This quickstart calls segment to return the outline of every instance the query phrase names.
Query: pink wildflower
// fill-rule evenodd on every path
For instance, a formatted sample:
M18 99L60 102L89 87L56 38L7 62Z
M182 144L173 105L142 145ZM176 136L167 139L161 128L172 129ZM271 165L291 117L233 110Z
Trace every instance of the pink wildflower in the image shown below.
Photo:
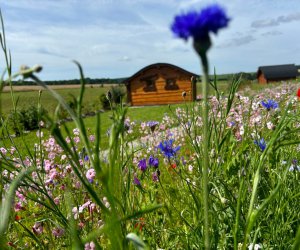
M66 231L62 228L59 227L55 228L52 230L52 234L56 237L58 238L62 236L65 232Z
M95 136L94 135L90 135L89 138L90 141L93 142L95 141Z
M1 147L0 150L3 155L6 155L7 151L5 148Z
M54 167L52 170L51 168L49 175L50 179L52 179L52 180L56 178L57 176L58 178L58 173Z
M79 216L79 212L77 207L73 207L72 211L74 218L74 219L78 219Z
M11 147L10 149L10 153L13 154L14 154L14 153L16 149L15 147Z
M35 234L39 234L43 233L43 227L41 222L36 222L32 228L32 229Z
M73 129L73 134L77 136L80 134L80 130L78 128L74 128L76 129Z
M26 199L24 195L18 191L16 191L16 195L20 201L25 201Z
M60 201L60 197L56 197L55 199L54 197L54 203L57 205L59 205Z
M50 137L48 141L48 143L50 146L54 146L55 144L55 139L51 137Z
M51 152L48 154L48 158L52 160L55 158L56 154L54 152Z
M14 211L16 212L20 211L24 209L21 203L22 202L17 202L19 203L16 203L14 207Z
M51 167L52 169L51 164L50 160L45 160L44 163L44 168L46 172L50 171Z
M38 177L37 172L32 172L32 174L31 174L34 179L36 179Z
M73 139L76 144L80 142L80 138L77 136L73 138Z
M86 177L90 183L92 183L96 175L96 171L93 169L89 169L86 174Z
M95 244L92 242L88 243L86 243L85 246L84 250L95 250L96 248Z

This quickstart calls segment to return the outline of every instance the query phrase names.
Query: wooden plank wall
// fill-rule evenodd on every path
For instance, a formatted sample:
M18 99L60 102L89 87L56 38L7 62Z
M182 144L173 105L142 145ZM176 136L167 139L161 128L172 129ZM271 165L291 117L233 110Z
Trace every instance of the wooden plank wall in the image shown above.
M261 84L266 84L267 82L267 81L264 75L261 71L259 71L258 82Z
M192 101L192 87L191 78L178 70L169 67L167 68L158 68L150 69L145 72L131 81L131 103L133 106L144 105L151 105L180 103L185 102L182 96L182 92L184 91L188 94L185 99L187 101ZM155 82L156 90L154 91L144 91L145 83L139 79L153 75L157 75L156 84ZM165 90L166 83L166 79L170 78L175 78L179 89L173 90Z

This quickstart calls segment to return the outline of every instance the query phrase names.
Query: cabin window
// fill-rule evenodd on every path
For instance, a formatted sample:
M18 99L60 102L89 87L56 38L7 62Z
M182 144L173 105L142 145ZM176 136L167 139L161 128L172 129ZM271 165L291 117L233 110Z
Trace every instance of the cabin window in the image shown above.
M143 89L146 92L156 91L156 87L155 83L156 79L155 77L151 77L142 79L141 80L145 85Z
M176 79L174 78L168 78L167 80L166 78L166 82L165 89L168 90L178 90L179 88L177 84L176 83Z

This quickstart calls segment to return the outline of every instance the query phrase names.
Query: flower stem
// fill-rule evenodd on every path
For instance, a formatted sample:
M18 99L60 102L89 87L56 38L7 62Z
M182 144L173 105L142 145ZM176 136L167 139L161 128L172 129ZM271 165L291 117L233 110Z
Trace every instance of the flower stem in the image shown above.
M208 63L206 53L202 53L201 58L203 71L202 80L202 90L203 98L202 102L203 112L202 117L203 115L203 166L202 170L203 174L203 198L204 220L204 227L205 245L205 249L210 249L209 228L209 216L208 187L208 178L209 156L209 135L208 128L209 124L208 117L208 83L209 79L208 72Z

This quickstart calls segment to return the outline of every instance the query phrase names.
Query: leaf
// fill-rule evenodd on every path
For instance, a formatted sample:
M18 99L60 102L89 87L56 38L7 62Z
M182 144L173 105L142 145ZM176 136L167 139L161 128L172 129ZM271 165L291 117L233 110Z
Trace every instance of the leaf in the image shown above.
M15 197L15 192L23 178L33 170L31 169L27 169L19 173L19 174L12 182L10 186L9 190L6 196L5 197L4 201L1 205L0 212L0 247L1 247L5 246L4 237L5 239L4 235L7 229L9 222L9 217L11 212L11 208Z
M133 243L133 245L134 245L136 249L141 250L147 249L145 243L134 233L129 233L128 235L127 233L126 239Z

